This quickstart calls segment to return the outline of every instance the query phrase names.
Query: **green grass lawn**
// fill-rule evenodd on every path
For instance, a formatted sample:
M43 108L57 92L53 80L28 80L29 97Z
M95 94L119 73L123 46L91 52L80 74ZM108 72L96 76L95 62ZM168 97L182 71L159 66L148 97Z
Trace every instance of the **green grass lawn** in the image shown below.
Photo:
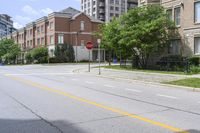
M184 75L189 75L191 74L183 73L185 72L173 71L169 71L155 70L148 70L140 69L132 68L131 66L123 67L118 66L120 65L116 65L114 66L103 66L104 68L111 69L121 70L134 71L144 72L153 73L169 74L173 74Z
M165 84L169 84L181 86L185 86L189 87L200 88L200 78L187 78L189 79L185 79L174 81L168 82Z

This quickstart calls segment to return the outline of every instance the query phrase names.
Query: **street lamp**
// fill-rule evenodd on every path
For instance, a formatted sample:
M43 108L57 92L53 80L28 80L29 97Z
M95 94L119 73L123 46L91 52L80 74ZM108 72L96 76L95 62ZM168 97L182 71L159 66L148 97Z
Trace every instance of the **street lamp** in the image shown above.
M99 62L99 75L101 75L101 67L100 69L101 65L100 67L101 60L101 56L100 51L101 53L100 47L101 39L97 39L98 46L98 50Z

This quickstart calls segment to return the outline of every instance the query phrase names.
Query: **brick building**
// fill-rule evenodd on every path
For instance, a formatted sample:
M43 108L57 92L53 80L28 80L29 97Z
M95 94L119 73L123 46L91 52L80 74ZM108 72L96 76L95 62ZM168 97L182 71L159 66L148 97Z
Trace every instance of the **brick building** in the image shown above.
M98 39L93 36L93 32L98 31L98 29L99 25L103 23L102 22L79 11L70 7L66 9L59 12L54 12L48 15L28 24L24 28L20 29L12 34L12 39L21 46L22 53L23 59L25 53L34 48L43 46L48 48L50 57L53 57L54 55L55 46L58 44L68 44L73 45L75 53L75 57L77 61L86 60L88 60L88 51L85 47L85 46L88 41L92 41L97 48L97 40ZM93 60L97 54L94 50L93 53Z
M166 10L169 15L169 19L170 17L175 23L178 28L179 32L179 36L174 37L171 42L170 51L169 49L169 54L180 54L184 56L193 56L200 55L200 0L138 0L139 5L154 4L161 4Z

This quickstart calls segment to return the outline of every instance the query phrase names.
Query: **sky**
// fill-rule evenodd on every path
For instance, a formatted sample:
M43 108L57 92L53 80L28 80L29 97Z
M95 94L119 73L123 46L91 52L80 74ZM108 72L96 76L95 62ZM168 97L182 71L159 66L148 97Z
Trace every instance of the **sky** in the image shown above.
M7 14L12 17L12 19L14 22L14 27L18 29L18 28L22 28L24 26L28 23L33 21L41 17L45 16L54 11L59 11L64 9L68 7L72 7L76 9L80 10L80 0L0 0L1 5L0 6L0 14Z

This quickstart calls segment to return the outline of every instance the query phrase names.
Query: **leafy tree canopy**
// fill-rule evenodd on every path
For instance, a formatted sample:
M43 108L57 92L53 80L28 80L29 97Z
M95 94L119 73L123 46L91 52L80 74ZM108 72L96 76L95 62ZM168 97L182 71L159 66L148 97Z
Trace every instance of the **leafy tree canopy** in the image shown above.
M39 48L34 48L31 52L31 57L39 63L46 63L47 62L48 54L48 49L45 47L37 47Z
M101 28L101 33L105 48L112 48L117 53L121 52L125 57L130 57L130 56L138 58L140 67L146 67L148 62L149 57L156 53L163 52L164 48L168 46L172 31L175 29L174 22L168 19L167 15L163 7L156 5L150 5L148 6L144 6L136 8L134 8L123 15L118 19L114 19L110 23L106 24L104 24Z
M0 43L0 55L1 59L3 59L9 61L14 61L19 54L20 53L20 49L19 44L16 44L13 40L9 39L4 39L6 40L1 40Z

